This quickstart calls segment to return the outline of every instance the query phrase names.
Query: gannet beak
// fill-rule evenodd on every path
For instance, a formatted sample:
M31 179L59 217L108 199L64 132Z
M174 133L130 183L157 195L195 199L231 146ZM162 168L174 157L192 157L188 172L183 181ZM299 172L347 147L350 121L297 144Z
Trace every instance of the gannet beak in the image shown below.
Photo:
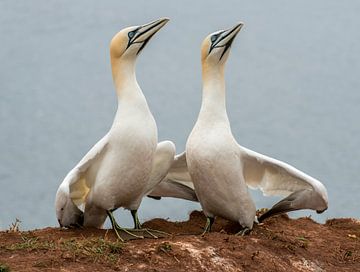
M328 208L321 210L317 210L316 213L320 214L326 211L327 209Z
M214 48L219 48L224 47L224 49L220 57L220 60L231 46L232 43L234 39L241 29L244 24L245 23L240 22L233 27L227 30L219 32L217 38L216 36L216 40L212 41L212 43L210 47L209 53L209 55Z
M140 26L134 31L134 36L129 40L127 48L134 44L138 43L142 43L142 44L137 53L138 55L144 47L154 34L162 28L169 20L169 18L162 18L157 20L156 20L147 24Z
M78 219L77 225L78 224L81 228L84 224L84 213L81 213Z

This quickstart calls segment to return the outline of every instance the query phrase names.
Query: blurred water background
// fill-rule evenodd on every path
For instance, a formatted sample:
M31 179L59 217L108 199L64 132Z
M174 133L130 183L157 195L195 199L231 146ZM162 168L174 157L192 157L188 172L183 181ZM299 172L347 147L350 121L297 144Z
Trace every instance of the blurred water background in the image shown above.
M322 181L328 189L330 205L329 210L320 216L308 210L292 216L309 215L321 222L333 217L359 217L360 115L360 1L322 1L278 1L148 1L42 0L32 1L20 0L16 1L2 0L0 4L0 229L6 229L18 217L23 230L57 225L54 209L54 197L58 186L66 174L109 129L117 106L111 75L108 45L113 35L125 26L138 25L165 16L172 19L150 42L138 60L137 77L157 122L160 140L170 139L176 143L178 153L184 150L186 140L198 115L201 98L200 45L204 37L211 32L232 26L240 20L246 23L234 44L226 69L228 112L233 132L240 144L254 150L287 162ZM159 201L144 199L139 212L141 220L159 217L181 220L187 218L189 211L200 207L194 203L170 199ZM270 207L275 200L253 192L257 207ZM117 215L121 224L131 225L131 214L119 211Z

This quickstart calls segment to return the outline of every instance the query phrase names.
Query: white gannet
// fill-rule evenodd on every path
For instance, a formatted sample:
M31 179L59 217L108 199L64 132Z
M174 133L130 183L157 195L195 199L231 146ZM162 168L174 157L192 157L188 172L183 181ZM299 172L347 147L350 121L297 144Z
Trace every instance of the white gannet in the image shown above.
M207 219L207 223L204 232L210 231L215 216L220 216L239 223L244 228L238 234L245 234L251 230L255 219L256 207L248 191L248 186L254 188L260 188L265 195L281 195L288 196L277 204L260 218L260 221L273 214L302 209L313 209L319 212L326 210L328 205L327 191L322 183L285 163L244 148L237 143L232 134L226 110L225 93L224 67L229 54L231 44L244 23L240 23L228 30L215 32L206 37L202 44L201 51L203 86L203 93L201 109L195 125L187 141L185 157L186 161L182 169L183 173L179 177L185 179L186 167L190 174L189 180L193 181L196 193Z
M172 158L168 159L166 155L162 160L162 156L154 156L159 160L154 162L149 184L151 185L161 180L151 191L147 193L147 196L158 200L164 197L172 197L196 202L198 201L192 181L188 176L187 168L183 168L182 161L179 166L179 159L185 158L184 153L175 157L170 168L169 167ZM56 197L56 208L58 220L60 226L69 227L78 227L82 226L89 227L94 227L101 228L106 218L105 212L102 208L95 209L85 209L85 213L92 213L92 220L85 223L84 225L84 214L83 212L85 200L79 202L81 209L75 205L70 196L69 184L72 179L70 175L71 171L59 186ZM157 150L167 150L161 147L172 143L169 141L162 141L157 146ZM134 222L134 227L140 227L135 215L133 216ZM167 176L164 178L162 177L168 172ZM180 175L176 173L180 171Z
M114 36L110 45L110 52L113 78L118 99L118 107L114 121L110 130L85 156L67 175L57 191L55 204L58 221L61 226L69 226L83 223L86 226L101 227L108 214L117 236L121 239L118 231L123 230L134 236L137 236L118 226L112 214L114 210L120 207L130 210L134 221L135 229L141 228L137 215L137 210L144 195L151 193L159 182L163 180L174 161L175 147L171 141L165 141L157 144L157 127L144 96L137 82L135 74L135 64L138 55L153 35L169 21L166 17L145 25L125 28ZM170 182L165 193L163 188L158 189L155 195L167 194L169 190L173 190L181 192L183 187L175 182ZM84 215L80 210L84 208ZM166 185L168 180L164 180Z

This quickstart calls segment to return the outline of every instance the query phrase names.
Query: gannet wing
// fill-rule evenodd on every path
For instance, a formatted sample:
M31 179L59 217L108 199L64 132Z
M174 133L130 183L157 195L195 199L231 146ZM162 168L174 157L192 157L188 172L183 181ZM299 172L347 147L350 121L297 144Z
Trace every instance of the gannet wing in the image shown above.
M84 204L88 193L90 189L87 184L85 174L91 164L103 153L106 148L108 141L108 135L105 135L102 139L97 142L80 161L68 174L64 179L63 183L69 184L69 189L70 197L76 206L83 209L82 204Z
M146 194L151 191L164 179L168 172L174 160L175 152L175 146L173 142L169 141L165 141L158 143L153 159L153 163L149 181L147 185L145 190Z
M190 175L188 169L186 158L186 153L185 151L181 153L177 155L176 155L173 163L166 177L169 180L173 180L171 181L177 182L193 189L194 189L194 186Z
M290 165L278 160L266 156L240 146L241 160L243 164L243 172L245 181L249 187L259 189L266 195L274 195L287 196L276 204L267 212L259 218L259 221L263 220L268 217L275 214L302 209L312 209L318 212L322 212L326 210L328 206L328 201L327 190L321 182L297 169Z
M147 195L152 198L159 199L162 197L171 197L184 199L192 201L198 201L194 188L192 181L188 172L186 160L186 155L184 151L182 154L176 155L171 166L168 170L166 177Z
M156 199L161 199L161 197L170 197L183 199L197 202L198 200L196 195L195 190L181 183L169 179L165 179L152 190L148 195L148 197Z

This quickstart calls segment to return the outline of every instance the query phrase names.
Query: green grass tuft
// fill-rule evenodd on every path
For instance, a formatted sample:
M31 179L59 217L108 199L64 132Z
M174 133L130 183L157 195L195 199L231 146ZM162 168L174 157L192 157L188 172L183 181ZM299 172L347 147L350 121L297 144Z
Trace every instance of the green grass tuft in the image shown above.
M101 238L96 238L84 239L80 240L72 238L73 239L62 240L60 244L60 248L67 251L72 253L76 256L85 256L94 258L95 263L96 262L101 259L106 261L113 262L116 260L116 254L118 254L122 251L123 247L123 243L119 241L111 241Z
M167 242L165 242L163 243L158 246L158 250L163 252L166 253L170 252L172 249L172 245Z
M4 264L0 264L0 272L10 272L10 268L6 265Z
M16 243L6 247L4 247L8 250L14 251L17 250L36 250L47 249L45 250L51 249L55 246L53 242L43 241L39 241L37 237L29 236L22 234L21 235L22 242Z
M45 241L29 234L21 233L21 241L10 245L0 246L2 248L10 251L27 250L29 251L34 250L47 250L45 251L59 250L74 258L88 257L92 258L95 262L102 261L113 263L117 260L117 255L122 251L124 244L119 241L112 241L102 238L79 238L61 239L58 241ZM35 265L41 267L44 263L39 263ZM1 272L7 270L0 270Z

